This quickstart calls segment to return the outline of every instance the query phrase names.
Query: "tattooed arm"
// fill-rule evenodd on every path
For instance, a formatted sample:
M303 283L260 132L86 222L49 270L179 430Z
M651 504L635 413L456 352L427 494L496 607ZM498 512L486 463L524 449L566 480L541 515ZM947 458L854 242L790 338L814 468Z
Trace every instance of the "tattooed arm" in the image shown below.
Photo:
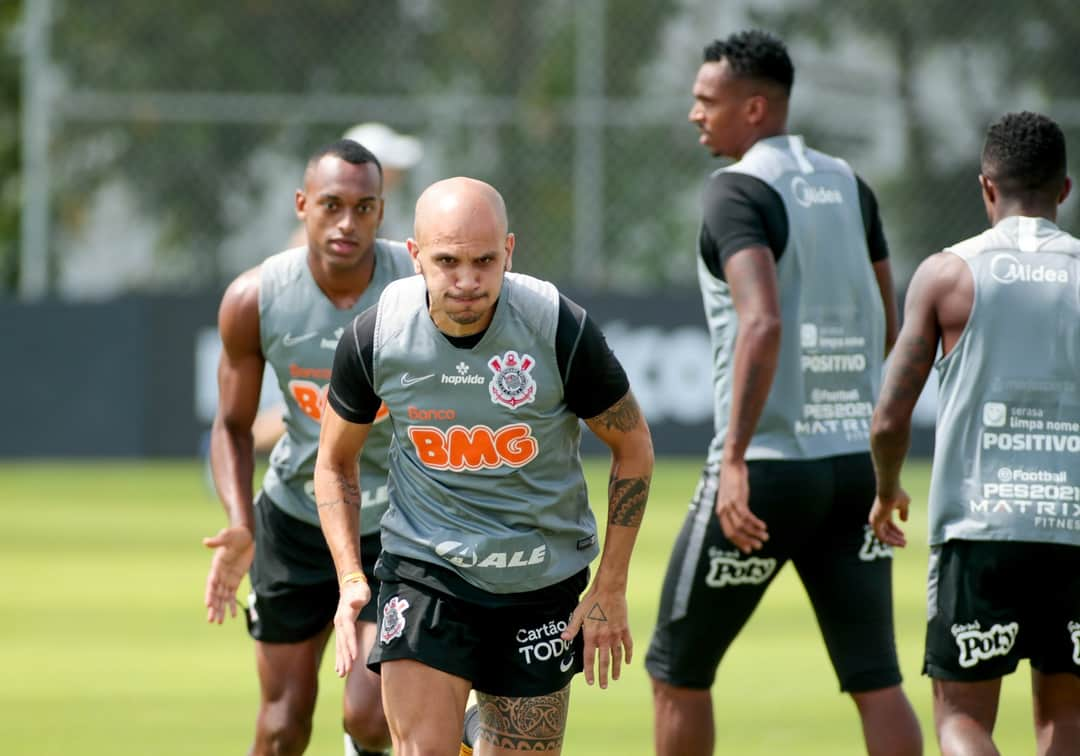
M973 296L973 282L965 261L950 253L940 253L925 260L918 268L910 284L906 299L903 323L874 413L871 430L871 448L877 482L877 497L870 515L870 522L880 540L894 546L905 546L906 539L901 528L892 521L891 514L895 509L906 522L910 500L900 485L900 473L909 445L913 410L934 363L939 341L949 353L967 322Z
M731 411L723 450L715 510L725 536L745 553L761 548L768 535L766 524L749 510L749 483L745 454L770 391L779 355L781 332L780 308L775 260L769 247L756 245L740 250L724 263L724 273L730 287L738 322L731 373Z
M357 424L344 420L330 403L326 403L322 419L318 453L314 473L315 495L321 527L341 582L341 597L334 621L336 632L336 672L343 677L349 672L358 652L355 622L360 610L371 599L371 591L363 579L359 543L361 498L357 460L370 429L370 424Z
M612 679L620 678L622 661L631 661L633 645L627 617L626 591L630 558L645 509L654 461L651 437L647 424L632 393L628 392L607 410L585 421L591 430L612 450L612 461L608 492L608 518L602 554L595 579L574 613L570 625L563 634L564 639L571 640L580 628L584 629L584 658L586 682L591 685L594 681L594 661L598 661L599 687L607 688L609 666Z

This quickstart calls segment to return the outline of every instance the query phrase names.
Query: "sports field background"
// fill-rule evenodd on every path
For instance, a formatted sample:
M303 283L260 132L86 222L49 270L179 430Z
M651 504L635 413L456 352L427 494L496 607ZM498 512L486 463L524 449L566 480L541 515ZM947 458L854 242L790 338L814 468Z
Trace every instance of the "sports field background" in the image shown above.
M209 558L199 539L219 528L225 516L207 488L200 462L0 463L0 671L0 753L26 756L243 754L249 746L257 703L253 650L240 618L221 627L206 625L201 593ZM863 752L857 717L850 700L839 693L811 612L793 570L784 570L722 666L714 692L718 754L800 754L830 756ZM636 656L622 678L604 691L587 687L580 675L574 684L565 754L651 754L652 721L649 685L642 666L669 549L696 481L699 460L666 459L657 464L650 503L632 565L630 599ZM908 690L922 723L928 753L934 753L929 682L919 674L924 622L926 464L912 464L904 478L914 501L908 548L897 554L894 578L900 654ZM1033 753L1027 666L1005 681L996 738L1002 753ZM340 684L333 675L332 659L324 661L320 697L310 754L341 754ZM590 460L587 470L598 519L603 521L606 461Z

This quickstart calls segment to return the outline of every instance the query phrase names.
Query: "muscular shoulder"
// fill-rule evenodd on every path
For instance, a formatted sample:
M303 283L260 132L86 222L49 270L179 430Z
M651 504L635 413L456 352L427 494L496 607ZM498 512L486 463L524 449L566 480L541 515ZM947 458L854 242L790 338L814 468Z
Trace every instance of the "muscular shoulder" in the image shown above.
M950 251L942 251L927 258L919 265L912 279L908 294L912 305L934 311L938 322L945 331L953 327L962 327L970 313L974 295L974 279L967 261L962 257Z
M257 266L241 274L229 285L224 294L219 309L218 319L220 335L225 348L230 351L252 351L260 349L259 328L259 294L261 278L261 266Z

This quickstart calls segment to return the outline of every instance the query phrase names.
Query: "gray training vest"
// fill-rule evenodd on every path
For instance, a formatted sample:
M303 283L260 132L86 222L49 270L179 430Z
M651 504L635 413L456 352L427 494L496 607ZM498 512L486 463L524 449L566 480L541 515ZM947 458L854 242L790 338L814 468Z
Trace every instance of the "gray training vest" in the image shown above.
M935 450L929 502L931 545L952 539L1033 541L1080 545L1080 242L1043 218L1008 217L988 231L945 250L966 261L974 281L974 296L967 324L950 354L938 362L940 385Z
M337 343L344 329L357 314L375 304L384 287L393 280L414 274L413 265L404 244L380 239L375 242L375 269L367 288L351 309L337 309L317 285L307 264L307 247L290 249L268 258L261 265L259 299L260 341L263 355L274 371L285 401L285 432L272 451L262 487L267 495L283 512L312 525L320 525L314 499L313 476L322 415ZM392 430L382 411L371 430L359 461L363 511L362 534L375 533L388 501L386 485L387 465L386 457Z
M868 451L869 421L880 384L884 347L884 310L869 256L856 179L845 162L805 147L801 137L784 135L758 141L739 162L723 170L752 175L766 182L781 196L789 222L788 242L777 264L782 326L779 360L770 393L746 453L746 459L811 459ZM714 437L709 450L708 463L719 464L729 424L737 317L728 283L712 275L698 254L698 274L711 338L714 370Z
M580 421L567 407L555 347L560 294L551 283L507 272L492 322L478 344L470 349L457 348L436 328L429 314L424 281L419 277L390 284L379 300L373 355L373 386L388 408L396 434L390 451L389 509L382 522L382 546L386 552L450 568L471 584L493 593L513 593L541 589L581 571L598 553L595 520L589 505L579 453Z

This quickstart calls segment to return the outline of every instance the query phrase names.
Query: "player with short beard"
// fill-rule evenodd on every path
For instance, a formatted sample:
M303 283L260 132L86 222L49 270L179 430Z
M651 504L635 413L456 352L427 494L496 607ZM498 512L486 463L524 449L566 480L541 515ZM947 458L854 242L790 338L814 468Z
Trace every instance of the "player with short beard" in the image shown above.
M515 247L501 196L487 183L460 177L432 184L416 203L415 238L407 242L419 276L388 286L375 308L357 317L337 350L316 468L316 493L323 529L343 580L337 622L337 672L348 675L359 653L352 630L357 612L370 604L372 591L357 575L363 550L355 537L360 480L352 460L365 443L381 400L387 404L396 439L390 458L390 507L382 522L383 552L378 564L380 633L367 665L380 670L395 753L457 754L469 688L476 690L481 728L476 753L561 752L572 678L584 668L587 683L618 679L633 650L625 596L630 556L644 511L653 465L651 437L623 370L587 313L547 282L509 272ZM613 451L603 557L587 592L588 566L599 551L596 523L589 505L579 451L581 419ZM481 383L442 384L440 375L484 375Z

